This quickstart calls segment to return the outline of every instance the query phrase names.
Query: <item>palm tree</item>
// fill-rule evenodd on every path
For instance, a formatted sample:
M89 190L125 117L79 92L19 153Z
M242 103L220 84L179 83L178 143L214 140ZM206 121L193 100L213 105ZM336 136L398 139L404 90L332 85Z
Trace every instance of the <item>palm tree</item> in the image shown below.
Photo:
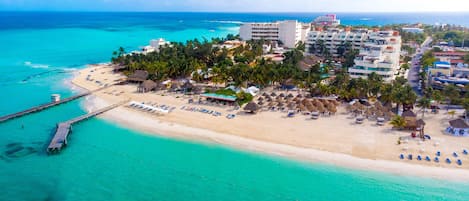
M449 110L449 106L454 99L459 98L460 95L459 92L458 88L454 85L450 84L450 85L445 86L443 90L443 93L448 103L447 104L447 110Z
M422 118L424 118L424 115L426 111L426 109L430 107L431 105L431 100L427 98L424 97L417 101L417 106L422 108Z
M403 129L406 125L406 120L402 117L398 115L396 115L390 122L391 125L395 128L399 129Z
M394 90L393 95L394 98L393 102L395 102L397 104L396 109L397 113L399 110L399 106L402 105L413 105L415 102L417 98L417 96L413 90L409 85L405 85L403 86L394 86Z

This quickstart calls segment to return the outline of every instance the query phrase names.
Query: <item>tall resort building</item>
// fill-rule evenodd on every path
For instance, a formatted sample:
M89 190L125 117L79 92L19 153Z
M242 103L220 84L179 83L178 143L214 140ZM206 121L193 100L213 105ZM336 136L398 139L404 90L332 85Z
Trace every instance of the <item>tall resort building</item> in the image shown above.
M395 79L395 75L400 66L401 37L397 31L385 31L361 29L353 30L348 27L344 29L331 28L327 30L320 28L309 32L306 38L306 53L312 55L319 55L324 48L328 50L332 57L338 57L343 56L345 49L356 49L360 51L359 55L355 59L355 66L345 66L350 68L348 71L352 78L367 78L369 74L374 72L382 76L385 81L390 81Z
M394 80L397 72L400 66L401 37L397 31L380 31L374 30L368 34L367 40L360 49L360 53L355 59L355 65L348 70L348 71L352 78L366 78L373 72L383 77L383 80L388 81Z
M242 40L259 40L263 39L265 40L278 42L279 44L283 44L283 47L290 48L294 48L300 41L304 41L307 33L311 27L309 25L303 24L295 20L287 20L285 21L280 21L268 23L245 23L241 25L239 33Z
M344 53L343 50L345 48L360 49L364 43L367 39L368 34L368 30L365 29L355 30L352 31L350 27L344 29L340 29L332 28L325 31L321 28L311 31L307 34L305 43L306 47L306 53L311 55L314 54L318 54L321 50L323 46L328 50L333 57L337 57ZM342 51L340 50L342 47Z

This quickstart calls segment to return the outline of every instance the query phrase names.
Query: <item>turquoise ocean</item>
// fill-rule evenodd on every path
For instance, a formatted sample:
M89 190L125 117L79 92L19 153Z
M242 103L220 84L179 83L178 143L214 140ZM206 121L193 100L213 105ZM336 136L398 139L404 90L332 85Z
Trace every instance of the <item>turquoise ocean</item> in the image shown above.
M93 119L76 125L68 147L59 155L49 156L44 152L56 123L86 113L82 107L82 99L44 111L0 124L0 201L24 201L135 200L195 201L212 200L367 200L469 200L469 183L445 181L354 170L322 164L301 162L233 149L219 145L198 143L151 136L97 119ZM4 12L0 15L0 92L0 116L50 101L50 94L58 93L65 97L79 93L69 82L74 73L88 64L109 61L112 52L122 45L128 50L134 50L148 43L150 39L162 37L170 41L183 41L194 38L200 39L224 36L229 33L237 33L239 22L254 21L269 21L281 19L298 19L302 21L309 21L321 13L256 13L232 14L210 13L74 13ZM444 14L351 14L343 13L338 15L347 24L364 24L375 25L404 22L443 23L469 25L467 21L468 13Z

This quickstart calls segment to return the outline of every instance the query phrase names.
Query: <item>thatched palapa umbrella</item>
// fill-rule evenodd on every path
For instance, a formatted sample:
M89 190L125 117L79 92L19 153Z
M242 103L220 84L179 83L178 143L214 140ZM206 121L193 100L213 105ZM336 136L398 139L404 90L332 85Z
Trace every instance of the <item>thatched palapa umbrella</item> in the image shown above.
M306 106L308 110L308 111L313 112L313 111L317 111L317 109L313 104L310 104L306 105Z
M278 95L274 92L273 91L270 95L270 96L275 97Z
M289 110L292 110L296 108L296 104L294 103L289 103L287 106Z
M273 107L277 105L277 103L275 102L271 102L267 105L270 107Z
M258 100L259 101L263 101L265 99L263 97L259 97Z
M290 95L289 93L287 97L289 98L293 98L294 97L293 94L290 93Z
M277 103L279 104L276 106L281 108L285 106L284 103L280 102L281 103Z
M283 98L286 97L284 93L282 93L278 96Z
M259 105L258 105L254 102L249 102L244 108L244 110L249 112L251 113L255 113L260 109Z
M304 106L306 105L300 104L298 108L300 111L307 111L307 108Z

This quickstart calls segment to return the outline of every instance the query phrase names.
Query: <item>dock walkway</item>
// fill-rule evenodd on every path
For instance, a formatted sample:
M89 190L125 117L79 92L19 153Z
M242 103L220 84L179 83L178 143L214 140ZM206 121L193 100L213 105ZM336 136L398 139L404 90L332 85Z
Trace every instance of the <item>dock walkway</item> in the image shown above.
M75 118L67 121L66 122L62 122L57 124L56 132L51 141L47 149L47 152L51 154L52 153L57 153L61 151L63 147L65 147L68 143L68 136L71 134L72 130L72 125L96 116L113 109L120 106L124 104L129 101L124 101L95 111Z
M101 88L91 91L90 91L80 94L67 98L61 100L56 102L47 103L36 106L26 110L15 113L0 117L0 123L17 118L34 113L56 106L75 100L89 95L112 86L117 85L115 84L105 87Z

